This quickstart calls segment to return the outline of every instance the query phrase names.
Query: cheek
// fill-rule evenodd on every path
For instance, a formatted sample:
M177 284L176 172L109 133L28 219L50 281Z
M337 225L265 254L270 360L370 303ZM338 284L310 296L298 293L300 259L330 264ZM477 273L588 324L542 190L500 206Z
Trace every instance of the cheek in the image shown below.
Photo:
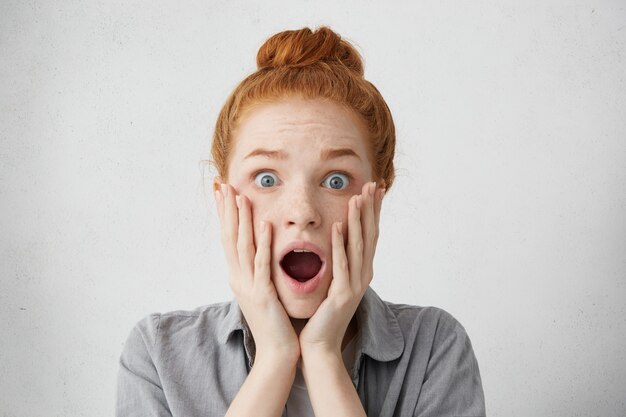
M251 204L252 220L253 223L255 236L260 232L260 222L265 221L271 223L275 226L276 224L276 219L272 218L272 214L276 212L272 208L272 202L262 197L256 196L252 196L248 194L246 196Z
M328 229L330 231L333 224L337 222L342 222L343 232L345 233L347 229L348 215L348 203L349 199L342 199L338 201L336 200L327 202L324 208L324 217L326 221L326 226Z

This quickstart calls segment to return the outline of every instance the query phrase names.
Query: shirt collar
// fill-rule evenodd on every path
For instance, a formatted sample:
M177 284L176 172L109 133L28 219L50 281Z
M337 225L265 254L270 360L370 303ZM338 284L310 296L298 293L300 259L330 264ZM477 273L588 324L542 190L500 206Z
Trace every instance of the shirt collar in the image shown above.
M379 298L372 288L368 287L356 311L356 316L358 327L356 351L365 354L376 360L385 362L394 360L400 357L404 349L404 338L398 322L394 314L385 302ZM250 366L252 366L255 352L254 345L251 333L239 306L234 298L230 303L218 334L218 342L225 345L234 331L243 331L244 344Z
M222 344L227 343L232 333L238 330L242 331L247 330L247 326L245 326L244 318L241 310L235 298L229 303L224 319L222 321L218 331L218 342Z
M376 293L371 287L368 287L364 296L360 303L356 313L357 322L359 326L359 331L357 335L357 352L360 351L365 354L376 360L384 362L395 360L400 357L404 349L404 338L398 322L394 314L389 307Z

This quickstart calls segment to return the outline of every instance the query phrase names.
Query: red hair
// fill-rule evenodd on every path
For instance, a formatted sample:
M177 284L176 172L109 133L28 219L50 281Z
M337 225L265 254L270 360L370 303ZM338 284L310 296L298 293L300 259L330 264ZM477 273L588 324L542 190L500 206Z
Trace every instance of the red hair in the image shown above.
M233 134L242 115L255 104L280 100L281 98L294 95L309 99L325 98L351 109L361 118L369 134L368 138L374 179L389 189L394 181L395 128L390 110L377 88L364 78L362 58L351 44L327 27L320 27L314 33L308 28L280 32L269 38L260 48L257 55L257 71L246 77L229 96L221 110L215 126L211 151L213 163L222 178L227 178L229 156L233 146Z

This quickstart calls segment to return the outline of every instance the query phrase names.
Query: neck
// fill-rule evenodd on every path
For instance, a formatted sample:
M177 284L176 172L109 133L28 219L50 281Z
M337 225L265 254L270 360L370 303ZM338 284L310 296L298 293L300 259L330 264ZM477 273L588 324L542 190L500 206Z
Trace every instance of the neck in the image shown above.
M297 336L299 337L300 334L302 330L308 321L310 319L300 319L290 318L292 325Z

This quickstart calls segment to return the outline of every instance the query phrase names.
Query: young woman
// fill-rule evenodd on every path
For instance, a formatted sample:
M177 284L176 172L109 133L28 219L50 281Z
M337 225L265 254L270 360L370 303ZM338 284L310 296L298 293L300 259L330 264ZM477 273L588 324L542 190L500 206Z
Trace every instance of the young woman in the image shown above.
M313 31L306 29L277 33L262 46L257 55L258 70L242 81L230 96L218 117L211 154L219 175L214 179L215 199L229 271L229 283L236 297L230 302L200 307L194 310L148 315L133 328L121 356L117 400L117 417L144 416L208 417L213 416L481 416L485 414L483 391L477 362L465 330L449 313L437 308L394 304L381 300L369 285L374 276L373 267L382 201L394 178L395 131L390 111L377 89L364 78L361 58L351 45L327 27Z

